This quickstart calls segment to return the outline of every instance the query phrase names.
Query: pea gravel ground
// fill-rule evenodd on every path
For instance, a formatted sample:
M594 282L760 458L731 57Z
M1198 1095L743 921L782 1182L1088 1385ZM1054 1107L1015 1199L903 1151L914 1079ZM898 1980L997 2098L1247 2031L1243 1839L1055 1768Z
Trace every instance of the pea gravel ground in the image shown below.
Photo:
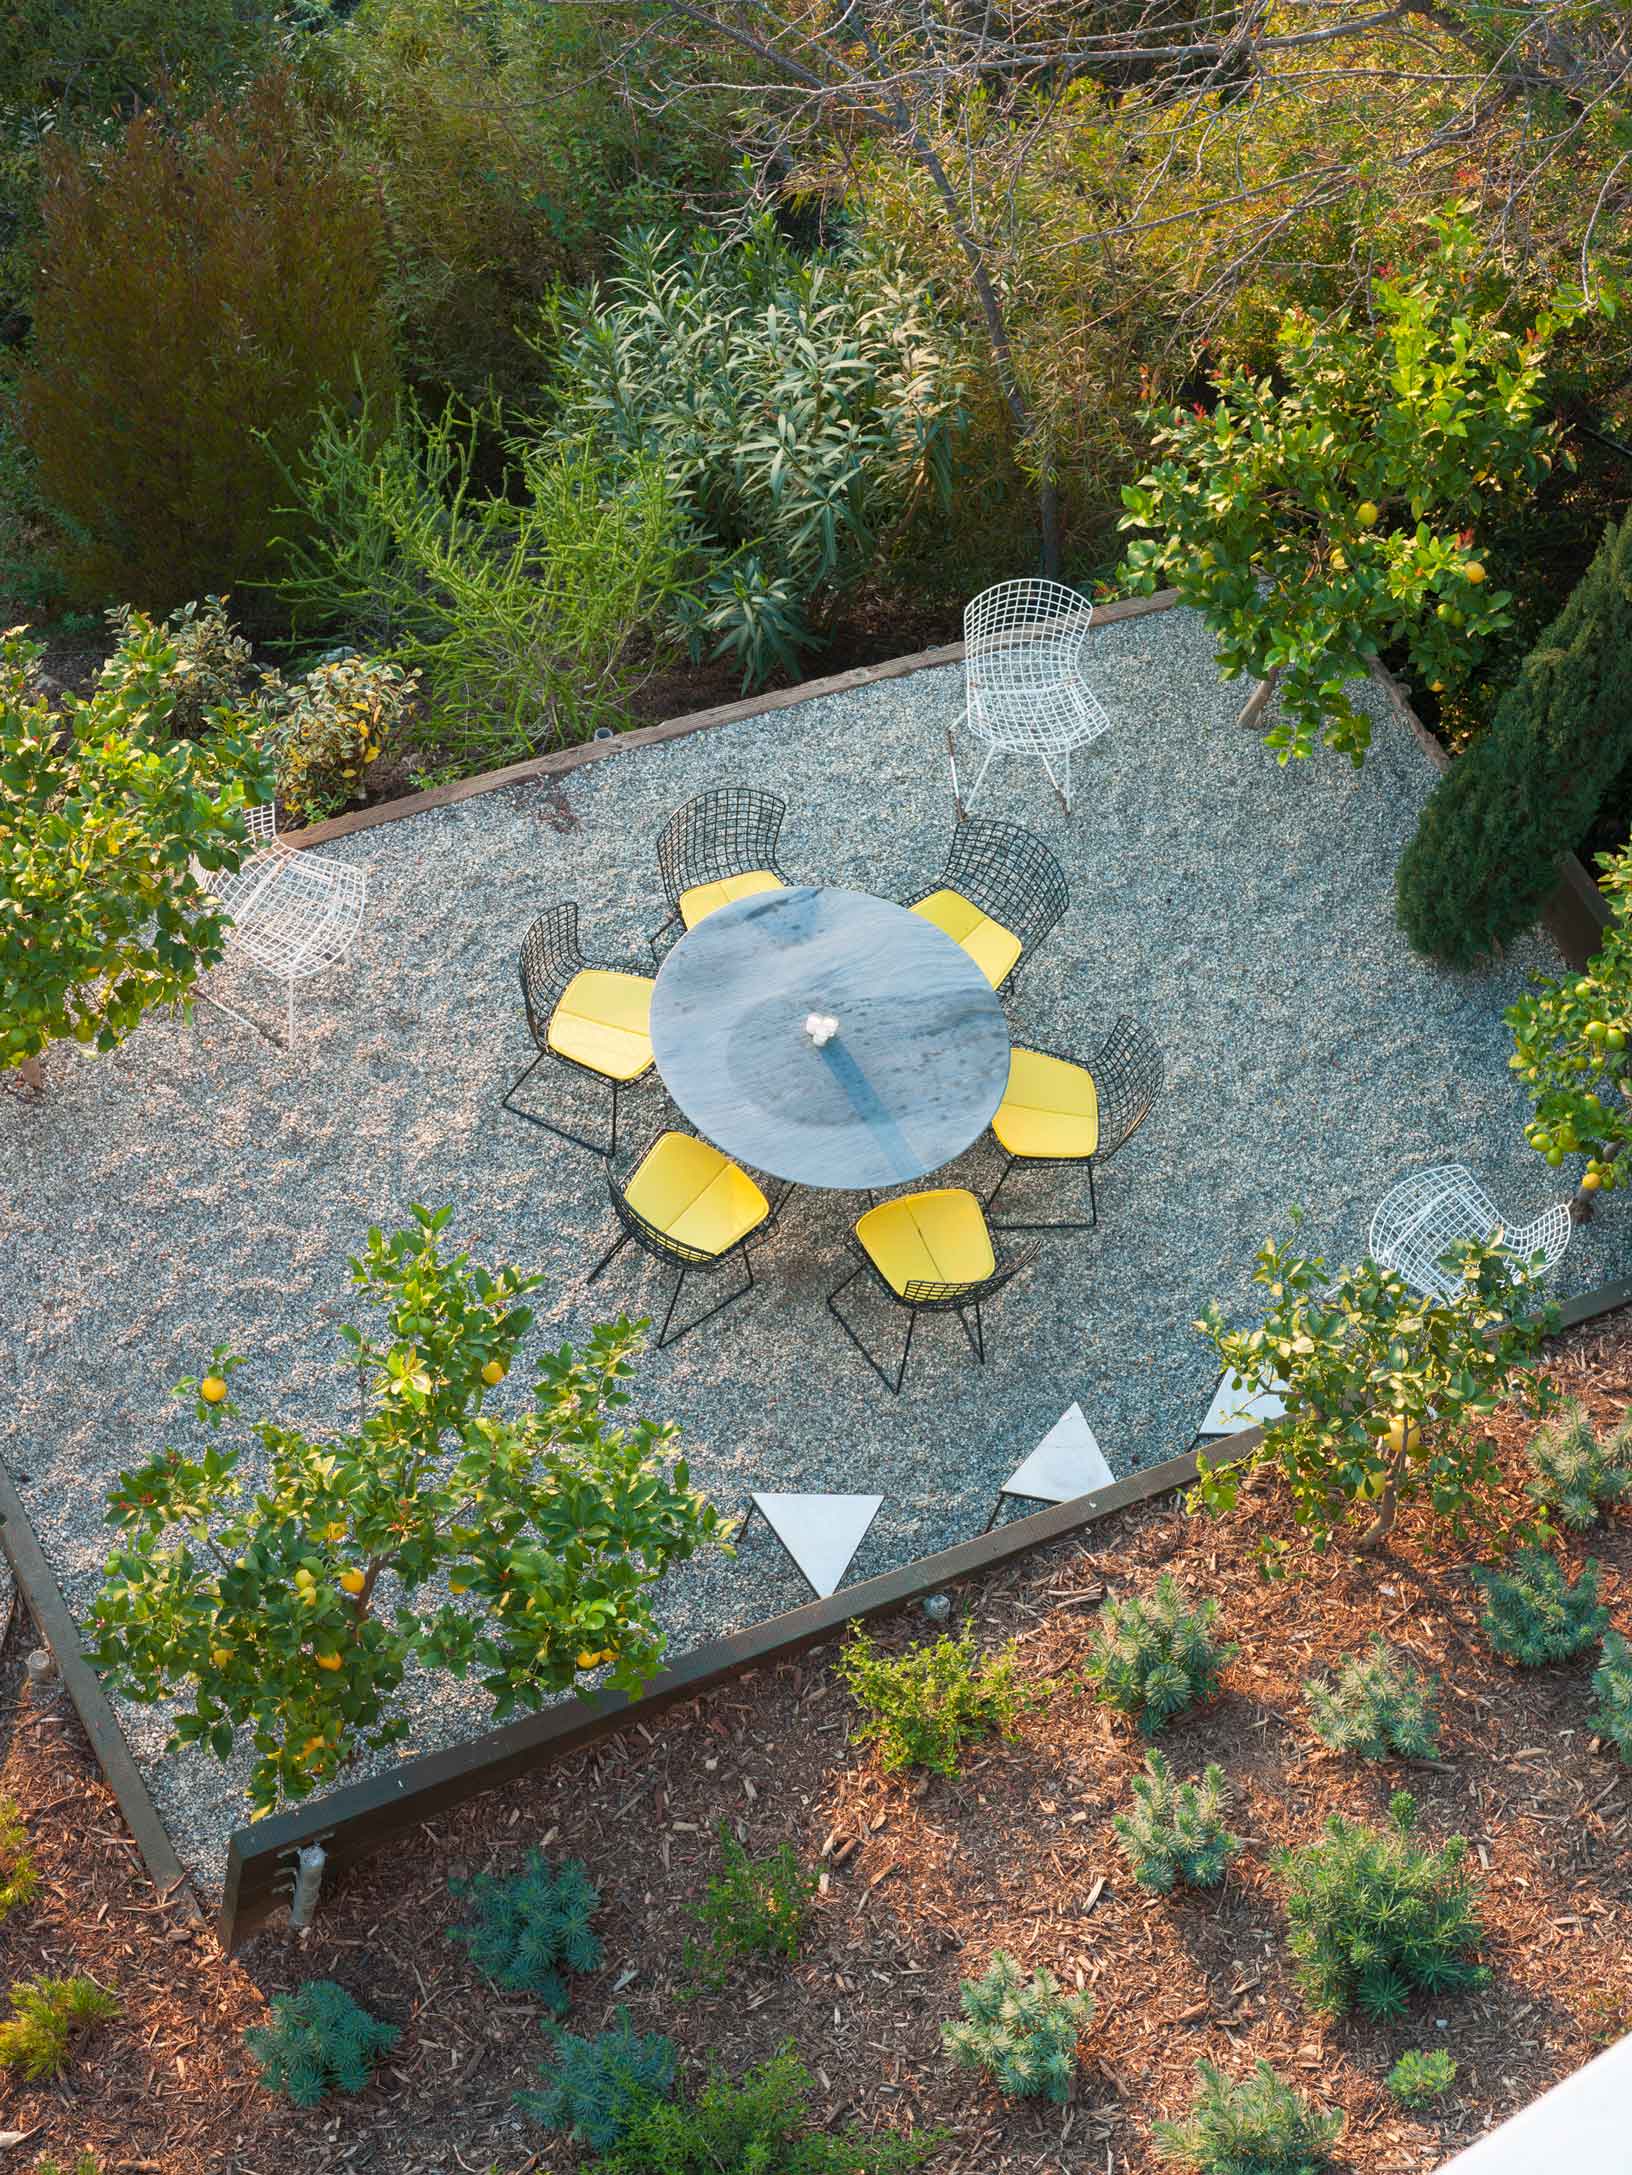
M1090 1053L1124 1010L1148 1024L1166 1051L1167 1087L1152 1119L1103 1176L1099 1230L1058 1238L990 1313L990 1364L977 1370L950 1317L919 1333L904 1396L890 1400L824 1311L854 1200L796 1194L759 1261L760 1286L735 1309L642 1367L640 1402L681 1426L696 1478L722 1506L739 1507L748 1489L882 1491L885 1504L852 1568L859 1578L979 1532L1000 1481L1074 1400L1120 1474L1185 1449L1217 1371L1190 1324L1207 1298L1249 1320L1253 1253L1300 1202L1311 1248L1352 1259L1377 1198L1403 1172L1465 1159L1516 1219L1544 1205L1549 1176L1526 1146L1501 1014L1533 972L1559 963L1539 936L1485 974L1453 978L1412 958L1393 924L1390 879L1432 775L1380 689L1362 692L1376 735L1363 772L1325 757L1282 769L1232 723L1241 690L1219 683L1202 623L1175 609L1096 632L1090 668L1115 725L1079 763L1079 809L1069 825L1033 769L995 765L981 807L1042 832L1066 864L1072 904L1012 1006L1017 1034ZM244 1405L318 1432L348 1421L352 1386L333 1325L351 1309L346 1262L370 1224L397 1225L411 1202L453 1205L450 1235L486 1259L542 1270L534 1340L559 1346L611 1312L662 1310L660 1272L630 1250L589 1293L584 1276L609 1239L599 1165L497 1106L531 1052L515 980L515 948L532 915L556 898L577 898L592 954L639 963L662 911L652 844L666 814L709 784L754 782L787 797L782 861L792 876L900 897L940 871L952 816L941 730L960 700L961 670L936 668L590 765L564 782L575 829L559 832L536 784L367 831L326 849L368 870L370 907L357 960L303 990L293 1058L203 1005L192 1023L153 1021L110 1059L54 1058L45 1102L0 1098L0 1293L12 1418L6 1456L72 1608L87 1609L108 1545L101 1504L113 1474L191 1428L167 1392L218 1340L249 1357L234 1386ZM216 1889L228 1832L243 1819L242 1774L164 1751L165 1716L123 1705L119 1715L184 1859ZM737 1557L685 1566L662 1595L673 1651L798 1603L805 1591L757 1520ZM1617 1201L1577 1240L1556 1281L1568 1293L1629 1273L1632 1227ZM479 1692L418 1681L409 1754L439 1748L488 1725ZM254 975L222 972L220 994L276 1027L279 993ZM997 1171L991 1148L976 1146L943 1175L986 1191ZM890 1348L900 1317L863 1299L863 1331ZM557 1104L576 1091L552 1066L532 1086ZM656 1124L665 1106L654 1084L632 1114Z

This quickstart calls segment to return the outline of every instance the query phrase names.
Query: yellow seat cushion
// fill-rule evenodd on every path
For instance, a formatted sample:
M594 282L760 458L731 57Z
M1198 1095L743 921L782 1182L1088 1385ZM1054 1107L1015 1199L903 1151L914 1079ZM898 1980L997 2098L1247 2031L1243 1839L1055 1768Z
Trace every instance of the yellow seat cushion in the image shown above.
M995 1259L987 1224L978 1198L964 1188L945 1188L885 1201L862 1216L855 1227L857 1238L885 1280L897 1294L903 1296L912 1281L958 1283L978 1281L993 1273Z
M578 971L569 982L551 1016L547 1033L549 1049L614 1081L631 1081L653 1065L653 1053L649 1037L649 1016L653 984L650 978L613 970L591 968Z
M625 1190L628 1203L648 1223L682 1245L707 1254L721 1254L756 1227L769 1213L769 1202L751 1178L710 1144L684 1134L665 1132L644 1157Z
M942 888L916 904L911 910L938 926L967 952L997 989L1019 959L1023 948L1019 938L956 891Z
M1097 1093L1091 1074L1082 1066L1040 1052L1017 1048L1012 1051L1009 1078L1001 1104L992 1121L993 1134L1008 1154L1020 1158L1088 1159L1097 1151L1099 1132Z
M768 870L753 870L692 887L680 893L679 910L685 927L689 930L714 911L739 899L769 890L783 887L781 878Z

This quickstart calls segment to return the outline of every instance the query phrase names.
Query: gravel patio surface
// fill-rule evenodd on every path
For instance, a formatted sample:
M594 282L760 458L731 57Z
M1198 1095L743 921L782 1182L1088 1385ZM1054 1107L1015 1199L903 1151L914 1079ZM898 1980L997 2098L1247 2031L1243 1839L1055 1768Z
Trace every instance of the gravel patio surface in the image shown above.
M1398 1175L1444 1160L1466 1160L1516 1221L1545 1204L1550 1176L1526 1145L1502 1014L1533 972L1559 963L1538 935L1487 974L1450 977L1415 960L1393 924L1391 874L1433 777L1380 690L1364 691L1376 738L1362 773L1327 757L1283 769L1233 723L1242 690L1219 683L1202 623L1178 609L1106 626L1092 637L1091 668L1114 729L1078 760L1078 811L1069 826L1035 768L994 764L980 808L1039 830L1065 863L1072 905L1010 1007L1017 1035L1090 1054L1122 1011L1146 1022L1166 1051L1167 1088L1142 1133L1102 1174L1098 1231L1059 1236L989 1313L988 1366L977 1369L951 1317L923 1325L901 1399L889 1399L826 1313L854 1197L796 1194L757 1261L755 1292L640 1370L638 1404L680 1424L696 1480L725 1508L753 1489L881 1491L886 1501L851 1569L857 1579L978 1533L1002 1480L1075 1400L1119 1475L1186 1449L1217 1373L1191 1322L1207 1298L1249 1320L1253 1253L1301 1202L1309 1247L1339 1261L1359 1254L1374 1204ZM586 1293L584 1276L611 1239L597 1162L497 1106L531 1054L515 974L515 948L534 913L562 896L580 901L586 952L639 965L664 910L652 847L665 815L712 783L758 783L788 799L781 859L792 877L902 897L939 876L952 819L941 732L962 697L957 668L922 671L588 766L562 782L575 829L555 828L551 793L531 783L371 830L323 849L367 868L371 897L358 959L301 990L292 1059L203 1004L189 1024L153 1021L110 1059L54 1058L44 1104L0 1098L0 1280L12 1420L6 1457L72 1609L88 1607L109 1545L101 1503L115 1473L191 1430L167 1393L219 1341L249 1356L234 1385L243 1406L319 1432L348 1422L353 1384L332 1325L351 1311L347 1263L369 1225L403 1222L409 1202L454 1207L448 1238L543 1273L533 1342L557 1346L619 1310L662 1313L668 1285L632 1248ZM245 1817L241 1773L163 1752L164 1715L121 1705L121 1719L183 1858L217 1890L228 1832ZM807 1592L757 1519L737 1556L685 1566L663 1593L672 1652L803 1601ZM1554 1283L1566 1295L1632 1272L1632 1224L1617 1200L1575 1242ZM459 1740L490 1721L478 1691L419 1681L409 1756ZM281 993L265 979L223 971L212 988L281 1032ZM865 1336L892 1353L904 1319L855 1285L848 1298ZM979 1144L943 1175L987 1191L999 1165ZM578 1091L551 1065L528 1088L560 1109ZM660 1121L662 1091L650 1084L630 1099L631 1127ZM605 1105L587 1090L574 1108L597 1124Z

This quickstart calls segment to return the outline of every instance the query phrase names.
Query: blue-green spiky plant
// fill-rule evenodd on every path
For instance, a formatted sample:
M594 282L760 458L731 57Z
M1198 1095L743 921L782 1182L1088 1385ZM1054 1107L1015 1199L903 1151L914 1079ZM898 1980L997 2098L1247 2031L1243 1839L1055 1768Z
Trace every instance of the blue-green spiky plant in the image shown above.
M1600 1565L1590 1558L1573 1584L1567 1581L1563 1567L1555 1557L1535 1547L1517 1550L1507 1570L1481 1569L1475 1573L1486 1600L1480 1626L1497 1655L1528 1668L1569 1659L1599 1639L1608 1623L1608 1612L1599 1599Z
M1234 2082L1211 2063L1197 2063L1198 2089L1187 2120L1157 2122L1152 2129L1161 2158L1204 2175L1314 2175L1329 2164L1330 2149L1342 2127L1342 2117L1318 2108L1278 2076L1268 2063L1260 2060L1248 2075Z
M450 1937L465 1946L474 1964L503 1991L536 1996L555 2012L567 2009L569 1997L562 1971L588 1972L599 1966L603 1948L590 1923L601 1897L580 1861L567 1860L554 1869L536 1847L530 1852L520 1873L506 1880L487 1873L449 1883L452 1894L468 1897L473 1910L467 1924L451 1929Z
M1217 1695L1221 1671L1239 1650L1234 1644L1218 1645L1210 1634L1218 1603L1209 1599L1190 1611L1172 1575L1163 1573L1149 1598L1107 1603L1100 1617L1100 1639L1084 1666L1102 1698L1138 1723L1144 1734L1153 1735L1176 1714Z
M330 2088L351 2094L364 2090L381 2055L395 2045L401 2030L375 2019L342 1988L332 1981L310 1981L291 1994L271 1997L271 2024L247 2028L243 2035L246 2047L260 2069L263 2084L303 2108L316 2106Z
M1340 1666L1334 1684L1312 1679L1303 1686L1315 1734L1331 1749L1381 1761L1392 1753L1411 1758L1429 1758L1437 1752L1438 1724L1432 1700L1433 1685L1408 1659L1395 1653L1380 1635L1373 1633L1367 1654L1349 1656Z
M1532 1471L1525 1488L1532 1498L1572 1530L1585 1530L1596 1522L1605 1508L1624 1499L1632 1485L1632 1421L1626 1421L1606 1442L1599 1442L1580 1404L1570 1404L1546 1421L1531 1439L1526 1452Z
M545 2126L600 2152L620 2145L632 2121L650 2102L667 2098L673 2085L677 2059L672 2041L662 2035L637 2033L625 2008L618 2009L615 2027L585 2038L550 2025L553 2063L540 2069L542 2089L516 2092L516 2104Z
M1176 1783L1162 1752L1153 1749L1147 1756L1144 1775L1133 1781L1134 1808L1113 1818L1112 1828L1140 1886L1167 1894L1180 1882L1195 1888L1216 1886L1223 1878L1230 1858L1241 1848L1240 1838L1225 1829L1226 1781L1221 1767L1207 1766L1199 1783Z
M987 2072L1005 2095L1017 2098L1042 2097L1059 2104L1067 2100L1077 2065L1077 2042L1093 2016L1095 2003L1087 1993L1062 1994L1053 1975L1039 1969L1028 1981L1010 1955L998 1949L984 1978L964 1982L961 1989L962 2019L942 2024L942 2042L958 2066Z
M1400 2105L1415 2111L1425 2110L1444 2098L1454 2082L1457 2066L1449 2052L1443 2048L1426 2051L1413 2050L1402 2054L1393 2066L1386 2081L1390 2094Z
M1615 1745L1623 1761L1632 1766L1632 1643L1612 1627L1604 1634L1599 1663L1590 1682L1597 1703L1588 1720L1595 1733Z

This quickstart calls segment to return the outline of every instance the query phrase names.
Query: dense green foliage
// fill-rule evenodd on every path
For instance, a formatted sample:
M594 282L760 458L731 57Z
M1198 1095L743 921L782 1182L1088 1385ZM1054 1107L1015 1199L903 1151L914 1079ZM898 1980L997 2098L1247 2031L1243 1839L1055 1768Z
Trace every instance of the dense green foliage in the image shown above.
M400 2029L376 2019L337 1983L322 1980L305 1982L293 1993L270 1998L271 2024L246 2028L243 2039L267 2089L287 2096L299 2108L315 2107L331 2089L354 2095L365 2088L379 2059L398 2041Z
M8 1797L0 1797L0 1922L14 1910L31 1902L38 1891L40 1876L30 1848L28 1834L15 1802Z
M1533 1366L1554 1316L1538 1295L1514 1282L1514 1260L1495 1242L1455 1249L1463 1286L1452 1301L1426 1298L1370 1258L1336 1271L1321 1257L1301 1257L1292 1243L1269 1240L1258 1253L1253 1279L1269 1296L1261 1323L1249 1331L1230 1330L1216 1304L1196 1323L1228 1370L1242 1382L1279 1379L1285 1415L1266 1424L1252 1451L1218 1468L1199 1458L1201 1478L1192 1500L1224 1512L1237 1501L1240 1476L1267 1465L1286 1483L1295 1520L1320 1550L1363 1517L1359 1546L1386 1538L1401 1504L1420 1499L1457 1535L1502 1526L1504 1478L1494 1442L1479 1426L1505 1399L1519 1394L1543 1410L1551 1393ZM1272 1565L1286 1544L1264 1541L1265 1562Z
M1140 1886L1167 1894L1179 1883L1196 1888L1217 1887L1242 1842L1225 1827L1227 1788L1222 1767L1208 1764L1199 1782L1176 1783L1164 1754L1154 1749L1146 1757L1144 1774L1133 1779L1133 1810L1113 1817L1112 1828Z
M635 2032L626 2009L618 2009L614 2026L586 2039L549 2024L551 2057L541 2070L541 2087L516 2093L516 2105L546 2127L600 2152L619 2144L636 2116L651 2099L667 2099L673 2085L677 2060L672 2042L662 2035Z
M1608 1611L1599 1598L1599 1564L1590 1557L1572 1582L1558 1558L1536 1547L1517 1550L1506 1569L1481 1567L1475 1574L1486 1601L1480 1620L1483 1633L1498 1656L1528 1668L1569 1660L1600 1638L1608 1622Z
M565 2011L570 2001L564 1973L594 1971L601 1961L602 1944L591 1923L601 1897L580 1860L566 1860L553 1867L537 1848L530 1850L520 1871L505 1879L486 1872L449 1883L451 1893L470 1902L468 1922L451 1930L450 1937L464 1947L477 1968L504 1992L535 1996L554 2012Z
M893 1659L879 1654L867 1634L859 1632L845 1645L838 1672L865 1714L857 1737L877 1744L886 1772L915 1764L949 1776L957 1773L963 1747L988 1735L1010 1736L1028 1700L1015 1678L1012 1648L992 1656L978 1655L971 1630L922 1644Z
M1601 1442L1580 1405L1571 1405L1553 1417L1533 1434L1525 1453L1532 1470L1525 1489L1542 1508L1573 1530L1585 1530L1597 1522L1607 1508L1623 1500L1632 1486L1632 1419L1624 1418L1613 1434Z
M1096 2004L1087 1992L1062 1993L1052 1974L1040 1969L1027 1979L1009 1953L997 1949L983 1977L963 1982L960 1995L962 2017L942 2025L942 2042L957 2066L987 2074L1005 2096L1019 2099L1040 2097L1059 2105L1068 2099L1076 2073L1078 2042L1092 2020Z
M1315 2175L1329 2164L1330 2150L1342 2128L1342 2118L1319 2109L1261 2060L1246 2076L1233 2081L1210 2062L1197 2063L1198 2090L1186 2120L1157 2122L1152 2132L1162 2159L1203 2175Z
M1289 1939L1299 1985L1315 2010L1334 2014L1356 2009L1375 2021L1400 2015L1413 1989L1439 1994L1483 1984L1489 1973L1472 1959L1483 1934L1465 1866L1466 1838L1454 1835L1438 1851L1414 1839L1415 1805L1409 1793L1399 1792L1390 1801L1390 1825L1381 1831L1333 1814L1317 1842L1279 1854L1277 1864L1287 1884Z
M78 2042L97 2024L117 2018L122 2011L118 1998L86 1976L46 1977L13 1983L8 1994L11 2014L0 2022L0 2070L16 2069L30 2083L59 2076L68 2068Z
M342 1324L364 1409L352 1429L315 1438L266 1418L249 1431L265 1459L245 1465L243 1447L167 1450L115 1483L108 1515L120 1532L93 1614L97 1661L127 1698L180 1703L173 1742L202 1745L224 1761L245 1732L256 1750L249 1791L257 1812L332 1780L358 1748L397 1744L410 1726L399 1693L410 1664L479 1676L499 1718L539 1705L610 1662L610 1683L637 1691L659 1667L665 1641L653 1613L654 1588L668 1567L720 1537L719 1515L691 1486L671 1428L622 1416L641 1326L624 1321L594 1330L581 1357L566 1346L539 1356L532 1394L510 1415L493 1403L533 1316L523 1302L539 1278L439 1251L449 1213L414 1207L412 1225L388 1237L373 1229L351 1279L386 1315L383 1339ZM204 1379L179 1386L211 1431L241 1418L229 1389L238 1360L218 1346Z
M734 1963L748 1956L796 1961L809 1923L819 1877L800 1863L791 1843L785 1841L764 1859L754 1860L723 1821L718 1829L722 1871L710 1877L704 1899L691 1909L703 1932L703 1941L687 1943L685 1959L688 1968L705 1984L722 1987Z
M1429 2051L1409 2050L1400 2056L1389 2072L1386 2085L1392 2097L1401 2105L1413 2111L1425 2111L1444 2098L1454 2082L1457 2064L1446 2049L1437 2048Z
M1100 1697L1152 1736L1179 1714L1218 1695L1221 1673L1239 1650L1234 1644L1219 1644L1211 1635L1218 1604L1210 1598L1191 1611L1171 1574L1162 1573L1149 1597L1107 1602L1101 1614L1098 1639L1084 1666Z
M1331 1749L1381 1761L1393 1753L1410 1758L1432 1758L1438 1750L1438 1722L1433 1703L1434 1686L1406 1656L1394 1652L1380 1634L1373 1633L1368 1652L1350 1656L1341 1664L1334 1682L1312 1680L1303 1686L1315 1734Z
M1623 1761L1632 1767L1632 1642L1611 1627L1604 1632L1599 1663L1592 1676L1591 1687L1596 1702L1588 1720L1594 1732L1616 1747Z
M1600 810L1632 774L1632 522L1608 529L1591 565L1501 698L1489 728L1439 781L1397 868L1399 922L1416 950L1455 967L1468 968L1534 923L1556 886L1561 862L1588 834Z

